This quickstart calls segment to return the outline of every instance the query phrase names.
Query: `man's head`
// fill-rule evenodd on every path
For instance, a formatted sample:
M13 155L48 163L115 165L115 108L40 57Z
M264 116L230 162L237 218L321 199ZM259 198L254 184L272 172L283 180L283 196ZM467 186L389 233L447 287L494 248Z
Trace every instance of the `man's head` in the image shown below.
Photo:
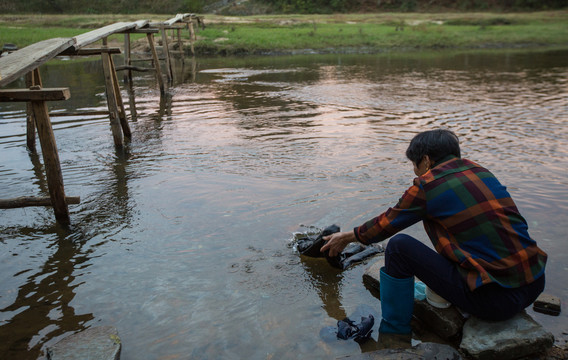
M415 172L421 175L430 169L435 163L449 155L452 155L459 158L461 157L459 142L458 138L452 131L444 129L438 129L418 133L411 141L406 151L407 158L412 161L415 167Z

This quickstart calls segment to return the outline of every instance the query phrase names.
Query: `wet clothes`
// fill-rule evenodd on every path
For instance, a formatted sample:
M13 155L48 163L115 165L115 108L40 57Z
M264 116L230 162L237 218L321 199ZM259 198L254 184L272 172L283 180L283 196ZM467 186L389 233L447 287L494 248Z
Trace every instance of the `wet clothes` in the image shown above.
M470 160L457 158L450 155L439 162L430 170L423 175L414 179L414 183L404 194L396 205L377 217L354 229L357 240L364 244L375 243L386 239L419 221L423 221L425 229L437 252L452 263L471 291L488 284L497 284L505 288L517 288L531 283L543 276L547 258L547 254L539 248L529 234L526 220L522 217L506 189L491 172ZM446 298L443 293L434 288L436 292Z
M354 323L350 318L346 318L337 322L338 329L337 330L337 338L345 340L352 339L359 343L362 343L370 338L372 332L372 328L374 324L374 319L373 315L369 314L368 317L361 317L361 322L358 324Z
M325 255L320 251L325 243L323 237L330 235L334 233L340 232L340 227L334 224L327 227L323 229L321 233L315 237L309 236L297 240L297 248L300 253L307 256L312 257L324 257Z
M329 257L329 251L323 252L320 251L325 242L322 237L324 237L340 231L340 227L334 224L325 228L318 236L307 236L297 240L297 250L303 255L311 257L325 257L331 266L341 269L346 269L350 266L365 259L381 252L382 252L382 248L354 243L349 244L341 253L334 257Z

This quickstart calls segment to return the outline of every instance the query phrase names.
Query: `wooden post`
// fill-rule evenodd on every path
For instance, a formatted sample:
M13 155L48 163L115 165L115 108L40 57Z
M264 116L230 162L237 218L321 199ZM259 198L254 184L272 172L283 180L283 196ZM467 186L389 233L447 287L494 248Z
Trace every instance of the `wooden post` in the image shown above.
M171 63L170 59L169 48L166 30L165 31L165 27L162 23L160 26L161 35L162 39L162 45L164 54L166 61L167 73L168 81L172 81L173 79Z
M28 101L26 104L26 122L27 134L26 139L27 147L30 152L34 153L36 152L35 135L35 120L33 117L33 111L31 105ZM33 71L27 73L25 79L26 87L30 88L35 85L34 82L34 76Z
M110 71L111 69L112 79L116 101L120 124L124 135L124 137L131 139L131 131L128 123L120 89L117 76L116 71L112 57L109 53Z
M124 81L127 82L131 82L132 80L132 72L130 68L131 64L131 57L130 38L130 34L125 32L124 37L125 37L124 42L124 64L126 68L127 68L125 73L124 74Z
M44 161L49 192L56 219L60 224L66 226L70 224L69 212L67 204L65 200L65 194L59 157L54 135L49 116L46 102L42 100L37 101L31 101L32 109L36 124Z
M36 152L35 133L36 132L35 125L35 120L33 117L33 112L31 107L31 103L27 102L26 104L27 110L26 124L27 132L27 139L26 143L28 148L30 152L34 153ZM33 86L42 86L41 78L40 76L39 67L27 73L25 79L27 88L31 88Z
M193 26L193 21L190 21L187 23L190 35L190 47L192 55L195 55L194 46L194 42L196 38L195 32Z
M119 114L117 100L115 92L115 87L113 83L114 79L112 67L110 56L112 56L107 52L101 52L102 62L105 81L106 94L110 121L114 142L116 147L123 147L123 137L119 122Z
M137 121L137 112L136 108L135 95L132 82L131 82L127 84L127 90L129 98L130 112L132 122L133 121Z
M147 33L147 37L152 54L153 61L155 69L156 76L160 90L161 94L165 94L165 90L164 83L160 67L160 63L158 57L155 47L154 42L154 37L152 33Z
M181 28L178 28L176 29L177 33L177 38L178 46L178 50L182 52L182 59L183 57L183 46L181 38Z

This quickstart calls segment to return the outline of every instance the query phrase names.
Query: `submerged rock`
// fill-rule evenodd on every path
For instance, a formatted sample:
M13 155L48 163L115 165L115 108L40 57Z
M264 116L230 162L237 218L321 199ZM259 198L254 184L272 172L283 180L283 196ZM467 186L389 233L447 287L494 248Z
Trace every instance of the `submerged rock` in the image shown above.
M50 360L73 360L77 359L86 360L118 360L120 357L121 344L117 329L112 326L102 326L91 328L86 330L69 336L63 339L51 347L47 348L47 358Z
M432 343L422 343L414 347L403 349L386 349L359 354L340 357L337 359L360 360L442 360L461 360L462 358L458 351L447 345Z
M521 358L533 354L542 354L551 348L554 342L554 338L552 334L546 330L529 316L526 312L522 312L511 319L504 321L486 321L473 317L467 320L463 328L463 335L460 347L462 351L474 359L483 360L508 360Z

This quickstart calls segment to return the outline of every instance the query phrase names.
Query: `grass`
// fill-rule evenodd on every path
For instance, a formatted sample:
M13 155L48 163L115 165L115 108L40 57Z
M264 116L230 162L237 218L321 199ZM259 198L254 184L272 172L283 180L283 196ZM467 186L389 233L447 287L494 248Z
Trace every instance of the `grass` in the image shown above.
M198 54L246 54L291 52L309 49L321 52L350 50L372 52L396 49L435 49L500 47L507 48L534 46L568 46L568 10L527 13L399 13L318 15L275 15L232 17L205 15L206 30L199 31L195 47ZM153 15L86 15L14 16L0 16L0 43L11 42L21 47L46 38L74 36L86 31L118 21L131 21L143 19L164 20ZM186 39L189 32L183 32Z
M243 18L207 17L213 24L200 34L200 40L195 47L202 52L227 54L236 53L283 51L306 49L321 51L337 49L364 49L368 51L380 51L394 49L427 49L537 46L568 46L568 11L555 11L551 12L501 14L485 13L447 13L439 14L409 13L354 14L340 15L256 16Z

